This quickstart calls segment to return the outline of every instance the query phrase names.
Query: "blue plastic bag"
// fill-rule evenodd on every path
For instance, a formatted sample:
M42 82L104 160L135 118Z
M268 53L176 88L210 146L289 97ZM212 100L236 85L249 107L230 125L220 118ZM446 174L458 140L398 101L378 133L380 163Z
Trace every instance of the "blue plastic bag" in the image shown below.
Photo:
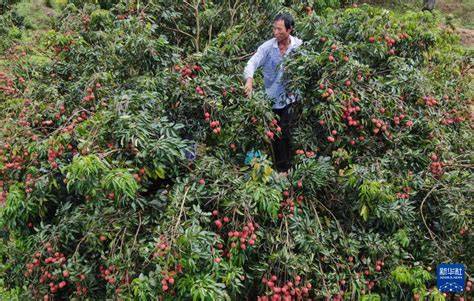
M193 161L195 160L197 156L196 157L197 149L197 144L195 143L193 143L192 148L191 150L185 150L185 158L191 161Z
M246 154L245 161L244 160L245 165L250 165L252 160L255 158L261 158L262 156L261 151L259 150L255 151L253 148L252 150L247 152Z

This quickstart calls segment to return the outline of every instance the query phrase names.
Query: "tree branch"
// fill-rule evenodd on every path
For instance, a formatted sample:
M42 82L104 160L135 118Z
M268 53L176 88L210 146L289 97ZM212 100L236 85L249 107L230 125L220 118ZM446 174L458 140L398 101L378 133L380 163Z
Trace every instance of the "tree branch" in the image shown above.
M441 252L441 253L445 254L443 250L441 248L437 243L436 238L436 236L431 230L428 226L424 215L423 212L423 208L424 204L433 191L440 185L438 184L432 187L432 188L424 198L421 203L420 208L420 212L423 222L431 237L436 246Z
M165 25L161 24L159 25L166 29L179 33L180 33L188 37L193 39L194 37L190 34L181 30L176 28L177 29L168 27Z

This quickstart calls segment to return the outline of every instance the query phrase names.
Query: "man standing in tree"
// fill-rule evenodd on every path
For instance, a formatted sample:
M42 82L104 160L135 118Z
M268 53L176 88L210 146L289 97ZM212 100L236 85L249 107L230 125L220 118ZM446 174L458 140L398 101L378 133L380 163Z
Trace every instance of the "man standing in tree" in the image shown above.
M423 2L423 6L422 11L427 11L425 10L431 11L433 10L436 2L436 0L424 0Z
M292 151L291 148L291 130L293 119L294 104L297 98L295 94L285 90L285 84L283 80L283 70L281 64L283 58L302 44L301 40L291 35L294 27L294 21L291 15L287 13L280 13L275 18L273 24L273 33L274 37L262 44L248 62L244 72L245 82L245 95L250 96L253 89L253 75L258 68L262 66L266 94L273 98L273 110L279 117L279 125L281 129L281 138L277 138L272 142L273 150L275 155L276 167L278 171L285 172L289 169Z

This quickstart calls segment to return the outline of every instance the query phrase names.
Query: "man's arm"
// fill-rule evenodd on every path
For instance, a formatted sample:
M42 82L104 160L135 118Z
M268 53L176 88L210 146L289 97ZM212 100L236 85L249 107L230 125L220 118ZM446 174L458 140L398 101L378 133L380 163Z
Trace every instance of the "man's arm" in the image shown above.
M253 88L253 78L254 74L257 69L258 68L263 65L265 57L266 57L266 50L263 46L263 45L258 48L256 53L251 57L246 66L244 70L244 77L246 81L244 91L246 96L250 96L252 92Z

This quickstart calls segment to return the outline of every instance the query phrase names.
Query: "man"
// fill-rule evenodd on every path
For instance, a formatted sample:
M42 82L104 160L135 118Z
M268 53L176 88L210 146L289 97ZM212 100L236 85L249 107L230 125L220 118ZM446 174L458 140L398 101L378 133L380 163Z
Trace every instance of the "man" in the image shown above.
M253 89L253 75L258 68L262 66L266 93L273 99L273 110L279 117L279 125L281 129L281 137L276 139L272 142L273 150L275 155L276 167L278 171L285 172L289 169L291 157L291 134L292 118L296 96L285 89L285 85L282 78L283 74L281 63L283 58L302 44L301 40L291 35L294 27L294 21L291 15L287 13L280 13L275 18L273 24L273 33L274 37L262 44L248 62L244 72L245 82L245 95L250 96Z

